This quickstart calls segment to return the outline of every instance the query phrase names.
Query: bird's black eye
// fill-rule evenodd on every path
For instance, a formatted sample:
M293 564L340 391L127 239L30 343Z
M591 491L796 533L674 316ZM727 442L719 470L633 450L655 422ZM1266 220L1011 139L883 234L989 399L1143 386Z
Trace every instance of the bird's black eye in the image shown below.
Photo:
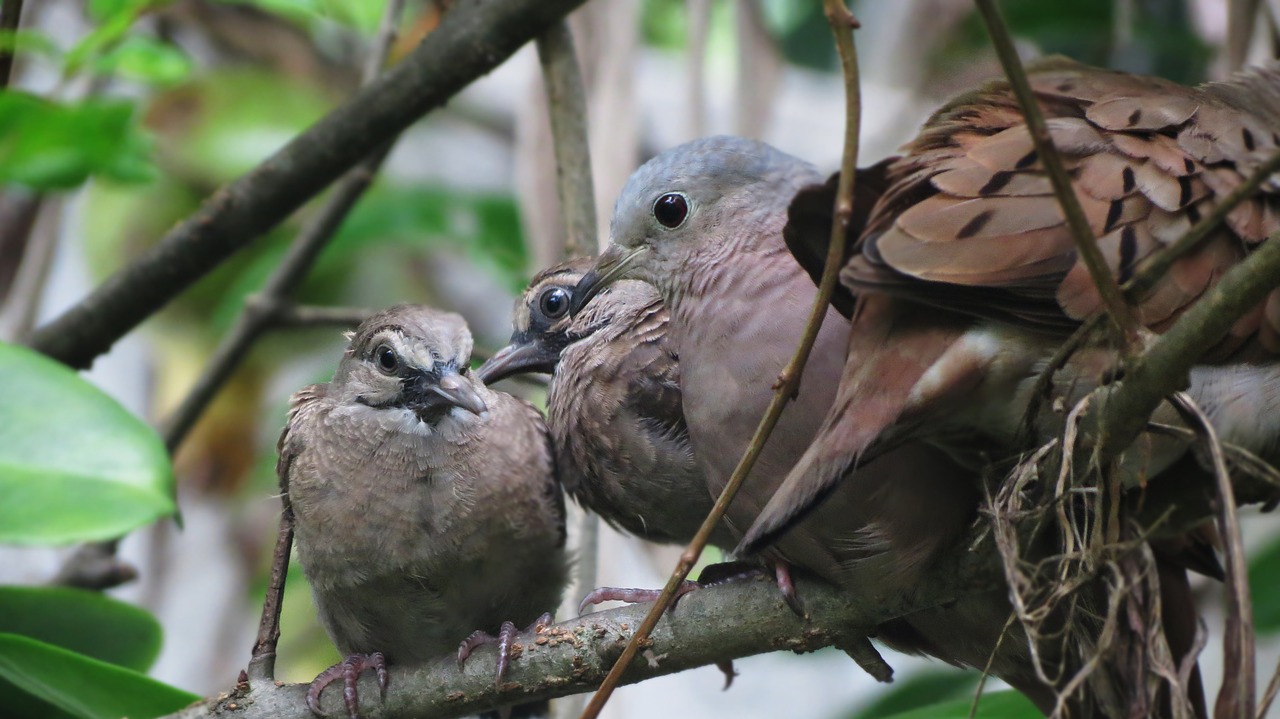
M673 229L680 226L685 220L688 214L688 203L684 195L677 193L669 193L661 196L654 202L653 211L654 217L665 227Z
M399 365L398 357L393 349L385 344L381 344L375 351L375 355L379 369L387 374L391 374L395 373Z
M540 309L545 316L550 319L557 319L566 314L571 304L568 292L563 288L555 287L549 289L542 294L540 300Z

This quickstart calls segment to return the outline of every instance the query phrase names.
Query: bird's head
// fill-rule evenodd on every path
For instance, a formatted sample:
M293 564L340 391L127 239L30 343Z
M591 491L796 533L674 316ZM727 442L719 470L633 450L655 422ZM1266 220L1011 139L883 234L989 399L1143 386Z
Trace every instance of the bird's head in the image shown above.
M417 305L399 305L380 312L364 321L354 334L332 384L346 400L373 408L412 412L421 422L434 425L455 407L477 416L488 409L482 395L484 387L469 372L472 337L462 316Z
M631 317L658 299L653 287L643 282L623 281L611 285L583 312L573 317L570 313L580 280L594 266L595 258L575 258L541 271L517 300L513 314L513 331L508 345L497 352L477 370L476 376L487 385L517 374L554 372L563 351L569 346L616 322L629 322Z
M813 166L761 142L740 137L718 136L693 141L658 154L631 175L616 203L611 224L611 244L576 288L572 313L576 314L597 292L618 279L633 278L654 284L669 304L682 293L680 283L687 267L698 263L731 261L734 249L752 248L762 227L780 232L788 203L800 188L821 180Z
M533 372L550 373L554 371L561 352L570 341L570 309L575 286L593 264L593 258L578 258L546 269L540 272L516 301L513 316L513 331L508 345L497 352L477 370L477 377L487 385L513 375Z

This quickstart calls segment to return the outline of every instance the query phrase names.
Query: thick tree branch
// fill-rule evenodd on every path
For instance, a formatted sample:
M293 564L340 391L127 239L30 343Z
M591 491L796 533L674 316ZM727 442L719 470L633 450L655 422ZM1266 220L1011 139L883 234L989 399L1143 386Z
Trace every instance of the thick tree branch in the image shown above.
M638 661L630 664L621 682L627 684L732 659L781 650L808 651L860 641L871 628L893 618L1005 586L1001 567L985 521L935 563L932 572L917 586L913 596L881 596L873 591L845 594L824 583L798 576L797 584L810 618L802 620L787 606L772 581L748 580L717 585L688 594L657 624ZM480 648L460 671L452 654L420 667L393 668L386 704L379 704L376 684L369 675L360 679L362 714L371 719L410 717L437 719L469 715L504 704L590 692L598 685L652 605L643 604L587 615L551 626L531 642L526 634L517 641L522 646L502 688L494 686L492 668L496 658L491 647ZM188 707L169 718L229 717L233 719L312 719L303 700L307 684L241 683L236 690ZM1186 483L1186 477L1161 478L1132 499L1149 523L1159 523L1159 536L1175 536L1211 516L1213 508L1199 498L1215 490L1210 481L1204 485ZM1254 476L1240 475L1233 478L1236 496L1253 502L1274 493L1275 487ZM344 716L340 692L330 689L322 698L322 708L331 716Z
M869 627L912 610L937 605L958 595L999 586L999 569L989 552L969 553L941 565L946 573L911 598L883 598L871 592L849 597L827 585L800 578L796 583L812 619L801 620L785 603L772 581L745 580L715 586L688 594L655 628L638 661L630 665L621 682L628 684L729 659L780 650L810 651L863 637ZM551 626L531 642L526 634L518 639L521 648L500 691L493 682L493 650L487 647L476 652L461 671L452 655L419 667L393 669L385 703L379 705L377 684L367 675L360 682L362 715L384 719L413 716L422 719L464 716L513 702L566 696L593 690L609 669L651 605L644 604L591 614ZM239 719L312 719L303 699L307 685L260 682L191 707L172 716L185 718L229 716ZM330 690L323 695L321 707L330 716L344 716L340 691Z
M118 272L75 306L34 333L32 347L75 368L86 368L114 342L238 250L275 225L347 170L429 111L437 107L480 76L496 67L525 43L541 33L585 0L508 0L504 2L461 2L405 60L289 143L255 169L213 194L197 213L181 223L131 265Z

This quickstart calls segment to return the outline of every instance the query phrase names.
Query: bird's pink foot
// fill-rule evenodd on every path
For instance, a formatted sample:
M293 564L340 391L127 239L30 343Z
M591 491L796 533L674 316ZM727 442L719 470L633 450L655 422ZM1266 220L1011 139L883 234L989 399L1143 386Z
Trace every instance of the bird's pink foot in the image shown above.
M584 597L579 606L578 610L580 616L588 607L611 601L618 601L632 604L656 601L663 591L656 589L602 587L594 590ZM698 582L692 581L684 581L678 589L668 610L674 609L675 605L682 596L704 586Z
M776 583L785 601L792 611L802 618L806 616L805 609L796 591L790 572L789 565L780 562L774 566Z
M457 655L458 664L461 669L467 659L476 648L489 644L497 644L498 655L495 684L501 685L511 658L513 641L519 633L512 622L507 621L502 624L496 637L481 630L475 631L460 643ZM552 623L551 613L544 613L531 625L524 630L525 633L536 633Z
M357 685L360 674L366 670L375 670L380 691L380 698L384 700L388 682L388 675L384 656L380 651L367 654L354 654L327 669L316 677L309 686L306 697L306 703L311 712L318 717L325 716L319 706L319 701L324 688L341 679L343 683L343 698L349 719L359 719L359 699Z

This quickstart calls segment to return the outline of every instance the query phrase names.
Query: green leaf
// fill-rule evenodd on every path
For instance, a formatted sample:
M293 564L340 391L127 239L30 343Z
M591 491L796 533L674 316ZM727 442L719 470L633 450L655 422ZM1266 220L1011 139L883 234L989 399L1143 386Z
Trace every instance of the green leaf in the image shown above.
M39 189L75 188L93 174L123 181L139 181L151 178L152 168L149 157L149 143L136 124L133 105L127 102L90 100L75 104L58 104L23 92L9 91L0 94L0 183L20 183Z
M115 48L97 59L94 64L94 70L104 74L114 73L123 77L157 85L172 85L184 81L190 74L194 63L176 46L139 36L127 38Z
M29 544L56 544L113 538L174 512L172 468L166 451L155 431L68 368L27 348L0 343L0 448L0 543Z
M975 717L979 719L1043 719L1043 714L1024 696L1014 691L996 691L982 694ZM969 719L972 701L970 697L915 709L887 717L886 719Z
M0 677L16 685L31 695L81 719L147 719L171 713L197 700L197 696L157 681L137 672L110 664L26 637L0 632Z
M852 719L880 719L948 700L953 700L972 696L979 677L978 673L953 670L929 671L914 675L902 681L895 681L892 687L880 695L868 706L852 715Z
M69 588L0 586L0 633L19 634L106 662L141 672L147 671L155 661L161 646L161 627L150 613L138 607L108 597L98 592ZM6 693L0 688L0 697Z
M0 50L16 54L23 53L35 53L55 58L59 57L63 52L53 39L46 34L36 30L0 30Z
M1253 557L1249 564L1248 579L1253 605L1253 617L1255 629L1260 633L1275 633L1280 631L1280 541L1275 541Z

